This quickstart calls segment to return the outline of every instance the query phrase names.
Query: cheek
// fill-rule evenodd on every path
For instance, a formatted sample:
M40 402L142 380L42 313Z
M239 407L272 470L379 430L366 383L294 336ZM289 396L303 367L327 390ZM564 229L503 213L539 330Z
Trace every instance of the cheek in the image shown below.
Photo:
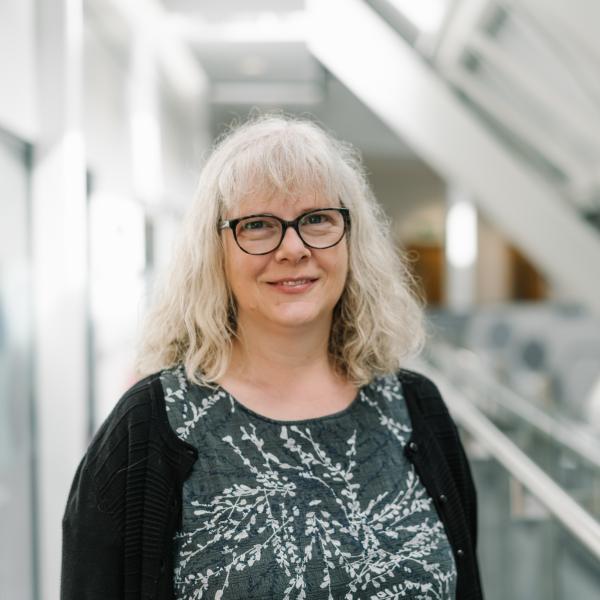
M341 295L346 281L349 268L348 253L346 248L342 247L337 255L332 260L329 266L333 278L340 289L338 290Z
M249 273L247 268L246 270L240 261L233 261L229 263L227 277L232 291L235 297L238 299L246 294L249 286Z
M225 268L227 280L230 288L236 300L243 303L245 299L249 298L255 295L257 291L257 279L264 267L263 261L256 257L252 257L235 251L235 249L230 249L225 254Z

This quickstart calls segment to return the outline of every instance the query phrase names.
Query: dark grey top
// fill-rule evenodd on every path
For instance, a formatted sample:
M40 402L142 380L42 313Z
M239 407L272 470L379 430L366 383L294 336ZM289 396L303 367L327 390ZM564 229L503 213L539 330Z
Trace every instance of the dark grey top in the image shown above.
M376 378L361 388L349 407L332 415L298 421L273 420L251 411L220 387L215 390L189 383L181 366L160 372L169 421L177 436L196 447L200 455L183 487L182 525L174 540L174 584L177 600L220 599L226 600L309 599L380 599L403 598L448 600L455 598L456 568L448 540L431 498L402 450L411 433L411 424L399 381L393 374Z

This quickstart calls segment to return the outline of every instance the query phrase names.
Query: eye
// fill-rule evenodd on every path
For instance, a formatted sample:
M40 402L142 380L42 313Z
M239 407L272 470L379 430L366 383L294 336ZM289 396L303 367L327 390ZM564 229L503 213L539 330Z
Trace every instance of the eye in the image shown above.
M325 212L321 212L319 213L313 213L309 214L302 218L301 225L318 225L329 224L332 222L333 216Z
M269 228L273 226L271 222L264 220L255 219L255 220L244 221L241 226L245 230L256 230Z

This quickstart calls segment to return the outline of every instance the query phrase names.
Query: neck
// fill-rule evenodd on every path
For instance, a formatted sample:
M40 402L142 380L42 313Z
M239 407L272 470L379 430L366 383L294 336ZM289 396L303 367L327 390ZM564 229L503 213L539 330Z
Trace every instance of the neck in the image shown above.
M325 325L304 329L300 328L292 332L274 328L266 329L255 323L238 323L238 338L234 341L230 369L232 374L258 386L272 389L289 387L291 383L301 381L314 376L332 375L328 357L328 346L331 318Z

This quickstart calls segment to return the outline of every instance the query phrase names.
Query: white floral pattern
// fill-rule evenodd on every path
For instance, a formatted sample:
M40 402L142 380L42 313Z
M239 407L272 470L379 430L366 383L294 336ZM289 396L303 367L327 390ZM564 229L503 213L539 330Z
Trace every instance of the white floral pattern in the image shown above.
M214 390L187 383L181 366L161 373L170 422L179 437L198 447L200 455L185 485L182 527L175 537L175 562L174 583L177 600L222 599L376 599L406 598L447 600L455 597L456 569L448 541L431 499L402 450L412 431L399 382L394 375L377 378L362 388L351 406L335 415L295 422L276 421L253 413L221 388Z

